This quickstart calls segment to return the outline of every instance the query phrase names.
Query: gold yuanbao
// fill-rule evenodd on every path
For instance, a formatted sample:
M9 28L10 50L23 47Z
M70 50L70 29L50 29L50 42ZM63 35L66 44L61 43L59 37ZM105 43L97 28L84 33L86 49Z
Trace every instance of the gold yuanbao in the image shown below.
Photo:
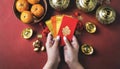
M25 39L28 39L32 37L33 33L33 30L31 28L27 28L23 30L21 34L23 35L21 36Z
M110 24L114 22L116 18L116 13L111 7L105 6L101 6L97 9L96 16L96 17L98 20L99 21L103 24Z
M96 31L96 25L91 22L87 22L85 25L85 28L87 32L91 33L95 33Z
M41 43L40 45L41 42L38 40L37 40L32 43L34 44L32 44L34 48L40 48L41 46L40 47Z
M92 55L94 51L93 47L87 44L83 44L81 47L82 52L86 55Z
M76 4L78 8L79 9L85 12L89 12L93 11L96 7L98 2L98 0L76 0Z

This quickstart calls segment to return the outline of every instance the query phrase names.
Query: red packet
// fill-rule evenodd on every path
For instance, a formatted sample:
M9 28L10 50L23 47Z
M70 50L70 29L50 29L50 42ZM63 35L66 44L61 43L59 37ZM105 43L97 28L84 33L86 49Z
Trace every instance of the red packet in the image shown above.
M56 16L52 16L51 18L53 29L54 32L53 37L56 37L57 36L56 31Z
M77 24L78 22L78 20L74 18L67 16L63 16L63 18L61 26L59 31L58 34L61 38L61 43L60 43L62 47L64 44L65 44L63 40L63 35L64 37L65 35L70 42L72 38Z

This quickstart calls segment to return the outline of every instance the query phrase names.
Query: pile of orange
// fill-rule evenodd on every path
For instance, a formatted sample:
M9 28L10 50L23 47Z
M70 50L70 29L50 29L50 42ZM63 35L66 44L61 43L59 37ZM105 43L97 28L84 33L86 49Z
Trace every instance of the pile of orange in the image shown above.
M40 4L40 0L17 0L15 4L15 8L16 6L17 11L21 13L20 16L20 20L24 23L28 23L26 24L31 23L32 23L34 19L33 17L35 17L40 18L44 13L44 9L42 5Z

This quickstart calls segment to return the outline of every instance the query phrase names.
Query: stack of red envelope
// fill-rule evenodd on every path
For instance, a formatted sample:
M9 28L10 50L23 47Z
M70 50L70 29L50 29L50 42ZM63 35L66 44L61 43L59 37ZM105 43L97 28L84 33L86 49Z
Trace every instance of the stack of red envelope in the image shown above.
M61 43L60 43L62 47L64 45L63 36L66 36L70 42L72 38L75 30L76 28L77 22L78 24L78 19L74 18L70 16L64 15L55 15L57 16L52 16L50 20L46 21L46 24L48 28L52 34L54 38L58 35L61 37Z

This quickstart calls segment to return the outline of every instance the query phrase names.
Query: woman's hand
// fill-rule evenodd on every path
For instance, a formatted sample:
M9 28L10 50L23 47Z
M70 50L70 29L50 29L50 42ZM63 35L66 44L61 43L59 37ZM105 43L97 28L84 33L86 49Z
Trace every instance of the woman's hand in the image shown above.
M46 63L44 67L42 68L45 69L57 69L58 65L60 61L59 51L58 46L60 38L58 35L55 39L55 41L53 38L51 34L52 33L49 33L47 38L46 47L48 58Z
M82 65L79 63L78 59L79 45L75 36L73 36L71 44L66 37L63 38L65 43L64 50L64 55L65 61L68 65L70 68L71 69L83 69Z

